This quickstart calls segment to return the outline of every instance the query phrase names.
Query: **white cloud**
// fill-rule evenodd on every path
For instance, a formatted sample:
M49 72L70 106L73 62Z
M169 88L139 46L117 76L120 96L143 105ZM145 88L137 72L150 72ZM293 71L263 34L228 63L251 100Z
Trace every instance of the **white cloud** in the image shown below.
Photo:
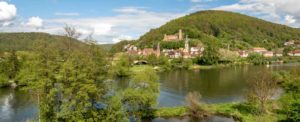
M8 26L12 24L11 22L3 22L2 26Z
M234 4L221 6L212 9L223 10L234 11L243 12L249 15L250 14L255 15L264 19L275 22L283 24L286 24L286 21L288 21L288 24L295 27L300 27L295 25L299 20L297 19L300 18L300 7L300 0L240 0L239 2Z
M133 37L126 35L121 35L112 39L112 42L115 43L119 42L123 40L132 40L133 38Z
M25 25L29 27L34 27L39 28L43 26L43 20L39 17L31 17Z
M296 21L297 20L293 18L295 17L288 15L285 16L285 20L286 20L288 24L294 24Z
M4 1L0 1L0 22L5 22L13 20L16 16L17 14L17 8L14 6L16 5L10 4Z
M74 13L76 12L72 13L66 13L62 12L58 12L53 14L57 15L55 16L80 16L80 14L78 13Z
M148 12L144 10L144 7L124 7L116 9L113 11L125 14L143 14Z
M184 15L186 14L180 13L161 13L153 12L145 10L147 8L139 7L124 7L119 9L113 10L118 13L114 16L101 17L81 18L73 18L65 16L60 18L50 19L42 19L38 17L33 17L29 19L27 23L19 24L23 21L15 22L13 26L9 26L0 28L0 32L45 32L53 34L59 34L59 35L63 34L63 27L67 24L75 27L79 32L83 34L83 38L88 35L92 33L95 39L100 43L114 43L124 39L136 39L140 36L148 31L153 28L156 28L173 19Z

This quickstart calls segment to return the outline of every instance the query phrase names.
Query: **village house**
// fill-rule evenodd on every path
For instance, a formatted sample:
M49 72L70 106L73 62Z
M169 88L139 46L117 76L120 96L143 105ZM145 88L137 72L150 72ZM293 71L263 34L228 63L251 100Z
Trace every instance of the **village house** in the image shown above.
M153 48L146 48L141 51L141 55L146 56L148 56L152 54L155 54L155 52Z
M173 53L173 49L163 49L162 52L163 55L168 57L169 56L172 51Z
M128 51L138 51L138 48L136 46L129 44L127 46L126 44L123 48L123 50Z
M287 54L290 56L300 56L300 50L293 50L295 51L291 51Z
M253 47L251 51L255 53L264 54L262 53L269 51L267 49L259 47L254 47L254 49Z
M182 53L182 57L185 58L190 58L192 56L188 53L190 52L188 52L182 51L184 52L180 52Z
M240 57L244 58L248 57L249 53L248 51L242 50L244 51L240 51L238 52Z
M165 34L164 37L163 41L174 41L183 40L183 34L182 30L178 30L180 31L176 34L174 35L169 35Z
M274 51L274 56L278 57L282 57L283 55L283 50L285 49L281 48Z
M162 54L163 52L164 56L166 56L170 58L179 58L184 57L184 54L186 57L186 54L183 53L183 49L176 49L178 50L170 49L163 49Z
M132 55L139 55L139 51L135 50L129 50L128 49L127 54Z
M182 53L178 50L175 50L175 51L171 53L170 58L181 58L182 57Z
M284 43L285 47L286 46L294 45L295 44L295 40L291 40L289 41Z
M139 51L137 47L133 45L129 44L127 46L126 44L123 48L124 52L125 50L127 54L132 55L138 55L139 53Z
M265 51L267 52L263 52L263 56L266 57L273 57L274 55L275 54L271 51Z
M191 47L190 51L190 55L193 57L200 56L204 50L204 48L202 47Z

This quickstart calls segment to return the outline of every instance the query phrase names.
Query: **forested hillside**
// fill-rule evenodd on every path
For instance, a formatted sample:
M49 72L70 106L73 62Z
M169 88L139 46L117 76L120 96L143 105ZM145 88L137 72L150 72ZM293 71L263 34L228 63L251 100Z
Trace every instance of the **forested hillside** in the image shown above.
M75 48L76 47L84 46L85 44L75 39L69 38L64 36L52 35L44 33L0 33L0 51L7 51L13 49L18 51L22 51L29 50L31 49L35 41L46 41L49 43L54 43L56 44L58 48L68 48L66 47L62 47L65 45L69 45L69 42L71 42L71 46Z
M171 21L164 25L159 28L151 30L140 38L139 46L143 47L146 46L150 46L155 44L163 39L164 34L175 34L180 29L191 38L197 39L203 42L211 40L216 40L220 42L224 47L230 44L232 48L240 49L243 48L248 48L254 46L260 46L265 47L270 49L282 46L285 41L291 39L300 39L300 30L298 29L289 27L284 25L276 24L252 17L244 15L237 13L221 11L214 11L210 10L208 11L202 11L191 14Z

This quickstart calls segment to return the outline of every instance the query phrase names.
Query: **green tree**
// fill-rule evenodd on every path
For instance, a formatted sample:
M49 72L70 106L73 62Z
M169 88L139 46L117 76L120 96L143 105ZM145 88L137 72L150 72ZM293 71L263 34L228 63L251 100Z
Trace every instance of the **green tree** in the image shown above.
M7 71L8 75L7 73L9 79L14 79L17 74L19 70L19 61L15 50L12 50L9 55L9 56L7 60L7 66L8 64L7 68L8 67Z
M239 56L237 52L236 54L236 52L224 49L220 49L219 51L220 55L220 60L225 61L233 62L234 60L238 59Z
M123 111L123 106L120 106L120 99L113 104L110 104L111 100L118 100L117 98L103 97L107 95L109 90L104 81L107 77L107 66L106 58L101 49L94 45L90 45L86 48L69 52L58 49L56 45L42 41L37 41L35 45L34 54L30 61L26 62L29 66L21 70L21 72L18 76L18 78L22 83L27 85L26 89L28 89L37 96L39 104L39 121L104 121L108 120L123 121L127 121L126 115ZM108 107L98 107L102 103L109 103ZM118 117L112 119L112 116ZM67 43L65 47L69 46Z
M152 54L148 56L147 59L147 60L150 65L157 66L159 64L159 60L155 54Z
M248 81L248 89L247 94L248 102L251 102L258 103L259 107L261 113L266 113L267 111L266 103L271 100L272 96L273 96L277 89L277 83L272 76L270 72L266 70L263 70L252 74L251 76L252 76Z
M293 50L294 50L294 47L292 46L288 46L284 48L283 53L284 56L288 56L288 53Z
M4 77L7 81L8 82L10 80L14 81L20 69L20 62L17 55L15 50L11 50L7 55L3 56L1 61L0 62L0 73L2 76L3 79Z
M3 87L9 86L9 81L8 83L9 80L7 76L5 74L1 73L0 74L0 88Z
M168 70L171 68L171 64L168 57L164 56L160 56L158 60L158 63L163 69Z
M294 101L289 105L288 106L288 107L284 109L287 115L287 118L283 121L290 122L299 122L300 120L300 101L298 100L299 101Z
M198 62L199 64L208 65L213 65L218 63L220 59L219 49L217 45L216 46L215 42L210 42L206 47L203 53L203 55Z
M190 69L192 67L193 63L192 59L184 59L182 63L183 68L186 69Z
M146 67L143 71L137 72L136 73L132 78L132 80L130 84L130 87L124 91L123 96L123 100L122 100L125 105L128 105L128 111L134 115L139 118L149 117L153 117L154 115L154 108L157 104L157 99L159 91L159 83L157 82L158 78L158 77L155 71L150 67Z
M123 54L119 56L118 56L117 60L112 63L112 66L110 70L110 74L114 77L126 77L130 76L131 72L130 69L131 65L130 61L129 56L128 56L124 54Z
M268 63L267 62L263 56L264 55L262 55L258 53L253 53L249 54L249 56L247 58L247 60L251 63L255 65L260 65Z

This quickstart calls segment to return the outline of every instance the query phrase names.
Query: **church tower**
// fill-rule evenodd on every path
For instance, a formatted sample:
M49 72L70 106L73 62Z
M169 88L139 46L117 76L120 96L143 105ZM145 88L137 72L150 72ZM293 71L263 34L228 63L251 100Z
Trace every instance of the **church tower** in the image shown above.
M160 57L160 43L158 41L156 52L156 56L159 57Z
M189 41L188 36L186 36L185 43L185 52L188 52L189 54Z

